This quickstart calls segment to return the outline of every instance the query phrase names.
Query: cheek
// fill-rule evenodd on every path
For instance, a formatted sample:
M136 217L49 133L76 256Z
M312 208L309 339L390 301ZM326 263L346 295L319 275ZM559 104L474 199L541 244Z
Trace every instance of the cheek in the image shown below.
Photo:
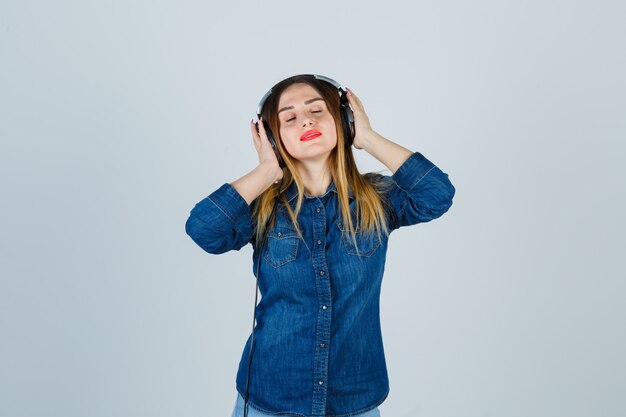
M281 140L283 143L283 145L286 141L285 139L289 137L289 134L287 130L283 128L280 128L279 131L279 133Z
M334 119L331 117L329 117L329 118L325 120L325 123L327 128L330 133L331 131L333 135L336 136L336 127Z
M336 127L334 123L335 122L331 120L329 124L328 122L328 126L327 128L329 132L330 136L331 134L333 139L336 143L337 139L337 134Z
M282 143L284 148L288 151L290 151L292 147L292 142L297 139L294 139L294 134L288 129L280 128L279 132L280 134L280 139Z

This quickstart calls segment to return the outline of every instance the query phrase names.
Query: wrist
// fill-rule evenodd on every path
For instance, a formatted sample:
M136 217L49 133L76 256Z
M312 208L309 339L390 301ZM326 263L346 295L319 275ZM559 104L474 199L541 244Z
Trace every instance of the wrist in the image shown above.
M386 140L382 136L373 130L372 130L363 135L362 135L358 143L360 148L371 154L376 145Z
M268 179L267 180L270 185L276 181L281 179L283 175L283 171L282 170L277 163L269 162L263 162L258 165L256 169L263 174L263 177Z

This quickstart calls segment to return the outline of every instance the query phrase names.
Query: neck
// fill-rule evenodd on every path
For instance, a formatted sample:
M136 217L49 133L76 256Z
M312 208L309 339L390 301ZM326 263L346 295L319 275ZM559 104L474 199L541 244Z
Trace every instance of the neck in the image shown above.
M305 192L308 196L320 196L324 194L330 184L332 177L326 160L319 162L305 162L301 161L297 164L298 172L304 184Z

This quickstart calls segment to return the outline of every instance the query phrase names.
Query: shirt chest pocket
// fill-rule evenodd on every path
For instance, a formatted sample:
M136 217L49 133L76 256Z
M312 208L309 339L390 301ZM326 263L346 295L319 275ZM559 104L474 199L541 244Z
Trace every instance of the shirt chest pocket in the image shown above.
M296 231L288 228L279 226L268 232L267 238L267 247L265 251L264 259L275 268L277 268L295 260L297 256L299 241L299 237Z
M337 221L337 226L341 235L342 246L344 247L347 253L354 256L369 257L377 250L381 243L376 232L368 233L370 232L363 232L358 228L356 229L355 234L356 246L348 227L343 225L342 221Z

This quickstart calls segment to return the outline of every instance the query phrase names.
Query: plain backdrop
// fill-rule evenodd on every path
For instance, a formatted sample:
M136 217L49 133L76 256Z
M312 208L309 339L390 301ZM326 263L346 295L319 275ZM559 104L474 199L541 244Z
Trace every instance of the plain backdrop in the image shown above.
M243 346L250 332L254 290L250 247L217 256L204 253L183 231L190 208L217 188L249 172L258 161L248 127L260 98L276 82L295 73L324 74L353 89L363 102L374 129L387 138L423 154L448 174L457 190L452 209L436 221L398 230L391 237L381 299L381 313L391 392L380 408L383 417L618 417L626 415L625 253L626 5L623 1L287 1L0 1L0 415L8 417L227 417L235 403L235 374ZM361 172L385 170L384 166L364 151L355 150Z

